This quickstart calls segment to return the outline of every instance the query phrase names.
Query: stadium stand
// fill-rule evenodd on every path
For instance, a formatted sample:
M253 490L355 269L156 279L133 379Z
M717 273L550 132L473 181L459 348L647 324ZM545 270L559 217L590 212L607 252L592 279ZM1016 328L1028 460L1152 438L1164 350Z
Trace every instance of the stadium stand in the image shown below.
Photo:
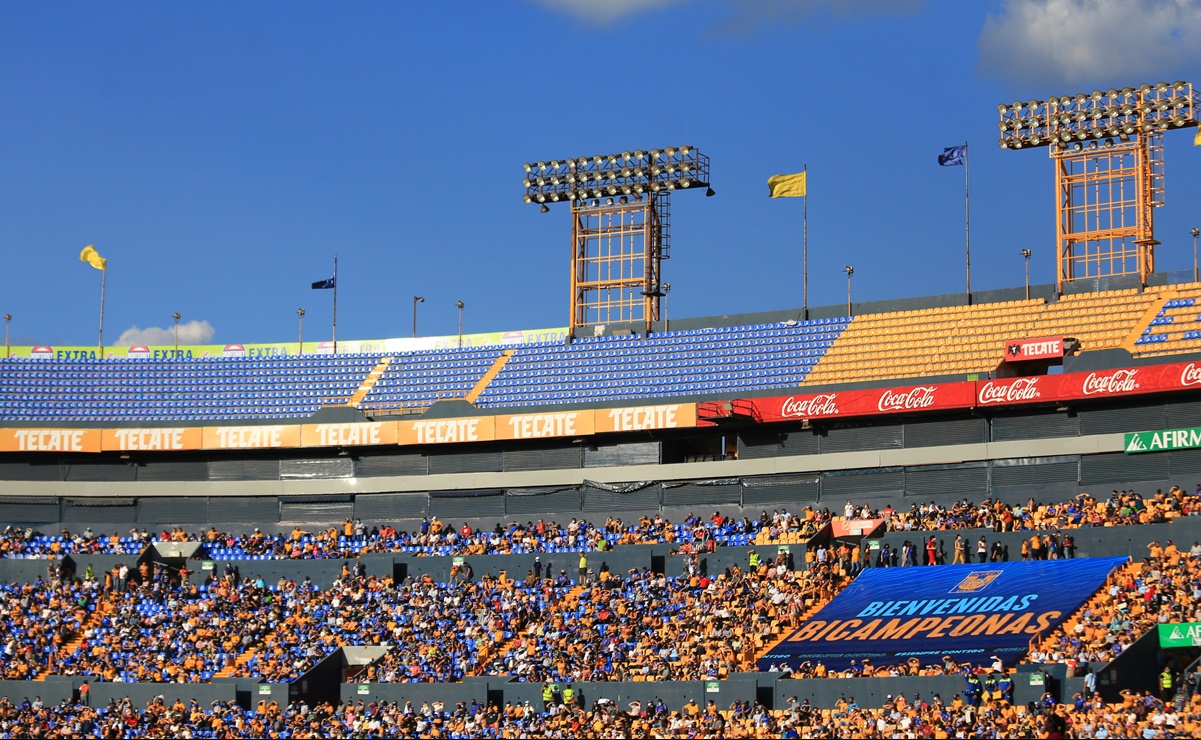
M247 480L273 492L266 506L250 509L239 477L155 478L140 471L118 485L89 487L83 453L55 458L58 477L32 478L32 453L4 457L2 471L40 494L38 514L22 515L18 494L0 503L15 518L0 536L0 636L7 696L35 695L34 702L0 700L0 733L33 735L67 727L81 736L303 737L320 735L501 737L528 734L702 736L1025 736L1069 726L1080 735L1197 732L1201 703L1180 673L1181 693L1155 698L1141 693L1158 655L1140 653L1160 623L1200 621L1201 549L1157 544L1201 529L1201 495L1166 485L1201 470L1191 454L1123 457L1114 433L1201 423L1191 392L1174 386L1169 401L1091 399L1070 409L1049 406L1030 413L951 412L910 425L916 413L811 426L797 418L771 427L748 415L711 419L712 426L653 433L674 441L647 454L600 456L589 433L571 440L572 464L508 465L536 445L498 437L488 453L501 463L475 464L469 445L447 446L463 459L410 472L377 447L379 485L359 490L353 477L368 457L352 445L337 445L348 474L335 482L274 473ZM623 405L643 399L756 397L773 390L994 372L1009 338L1076 337L1084 352L1123 348L1135 359L1183 355L1201 348L1199 283L793 321L755 318L736 325L534 344L330 357L190 360L16 360L0 362L0 424L113 426L307 418L327 406L415 416L441 400L465 401L483 412L550 405ZM1025 660L998 667L976 661L862 661L835 671L818 662L758 668L767 655L871 568L1129 555L1136 556L1060 626L1035 636ZM1003 466L988 449L969 477L957 447L999 441L1012 445ZM975 696L965 687L968 675L1016 686L1016 696ZM838 539L830 534L842 520L882 520L877 534ZM588 698L572 708L538 703L545 686L556 696L570 683ZM240 451L191 449L188 462L241 464ZM174 522L172 506L190 496L204 496L204 514ZM201 546L191 559L168 555L171 544ZM1197 653L1178 652L1167 663L1178 673ZM114 469L144 461L105 451ZM133 504L93 506L117 490ZM872 458L842 467L828 453ZM101 702L79 702L84 681ZM1085 675L1103 675L1105 686L1086 688ZM1054 482L1041 479L1054 465L1066 472ZM609 476L592 482L592 458ZM689 445L706 434L711 446L698 451ZM1057 676L1038 688L1027 676Z
M1182 337L1158 350L1168 336L1150 325L1160 311L1173 311L1201 295L1201 284L1184 284L1165 288L1129 289L1065 295L1053 302L1037 299L858 315L804 381L808 387L842 382L987 373L994 370L1003 354L1006 340L1023 337L1068 336L1078 339L1084 352L1124 347L1138 354L1151 354L1145 345L1154 342L1159 355L1187 351L1192 347ZM1143 334L1149 327L1154 334Z
M355 356L339 355L260 359L215 357L190 360L125 359L81 360L8 359L0 362L0 417L10 421L110 421L114 422L193 421L307 417L323 406L346 404L381 358L369 355Z

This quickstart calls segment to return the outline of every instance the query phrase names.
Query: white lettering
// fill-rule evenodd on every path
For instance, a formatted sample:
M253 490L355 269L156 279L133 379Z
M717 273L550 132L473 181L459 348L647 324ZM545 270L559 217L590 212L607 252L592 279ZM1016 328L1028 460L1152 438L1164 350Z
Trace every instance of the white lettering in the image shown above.
M379 424L322 424L317 426L317 430L321 446L341 446L374 445L381 444Z
M1183 386L1188 386L1201 384L1201 368L1194 363L1189 363L1183 369L1181 374L1180 383Z
M436 444L479 441L478 429L479 425L479 419L449 419L434 421L421 421L414 424L418 444Z
M673 428L677 426L676 414L679 409L679 405L666 405L662 406L640 407L617 409L613 409L608 412L615 431L633 431L668 428Z
M1128 393L1140 388L1135 378L1139 370L1136 369L1124 369L1107 376L1090 373L1083 382L1082 391L1083 395Z
M796 399L795 397L790 397L784 401L781 407L780 416L787 418L810 418L824 416L837 415L839 412L836 401L837 393L828 393L813 396L809 398Z
M980 387L978 399L978 403L982 405L993 403L1008 403L1033 400L1041 396L1037 386L1039 378L1029 377L1010 382L989 381Z
M885 390L878 402L878 411L891 411L921 409L934 405L936 386L915 387L906 393L894 393L890 390Z
M513 437L518 439L572 436L576 434L576 420L578 412L513 416L509 420Z
M66 451L73 452L84 452L82 430L18 430L14 433L19 451L58 452Z
M132 451L147 450L179 450L183 448L183 429L117 429L116 434L119 449Z
M282 447L282 429L276 425L268 427L217 427L215 432L218 438L219 446L223 448L267 448Z

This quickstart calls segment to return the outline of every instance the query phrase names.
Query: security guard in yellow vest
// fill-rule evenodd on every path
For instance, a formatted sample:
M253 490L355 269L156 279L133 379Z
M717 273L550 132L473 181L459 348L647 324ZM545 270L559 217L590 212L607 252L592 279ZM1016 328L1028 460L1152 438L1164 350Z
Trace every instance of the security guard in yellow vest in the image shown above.
M760 558L759 554L754 550L749 550L749 566L751 570L755 570L759 567Z
M1165 667L1160 676L1161 699L1165 702L1172 701L1173 678L1170 667Z
M564 705L570 708L573 706L574 695L574 691L571 685L569 683L563 690L562 694Z
M553 701L553 693L549 684L544 682L542 689L542 699L544 712L549 711L549 708Z

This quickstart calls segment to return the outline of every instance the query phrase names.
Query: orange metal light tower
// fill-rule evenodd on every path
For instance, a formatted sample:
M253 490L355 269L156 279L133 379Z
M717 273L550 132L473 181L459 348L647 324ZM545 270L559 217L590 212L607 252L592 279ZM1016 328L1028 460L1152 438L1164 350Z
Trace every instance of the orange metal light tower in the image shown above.
M714 194L709 182L709 160L692 146L675 147L525 164L525 203L539 203L544 214L551 204L563 202L572 205L572 243L570 279L570 332L586 326L644 322L647 332L660 317L660 299L664 296L660 261L669 258L670 226L670 194L674 191L702 188L709 197Z
M1154 208L1164 205L1163 133L1172 128L1198 127L1197 113L1201 99L1186 81L1103 91L997 106L1000 114L1001 149L1046 146L1056 166L1057 289L1074 280L1136 274L1143 285L1154 268Z

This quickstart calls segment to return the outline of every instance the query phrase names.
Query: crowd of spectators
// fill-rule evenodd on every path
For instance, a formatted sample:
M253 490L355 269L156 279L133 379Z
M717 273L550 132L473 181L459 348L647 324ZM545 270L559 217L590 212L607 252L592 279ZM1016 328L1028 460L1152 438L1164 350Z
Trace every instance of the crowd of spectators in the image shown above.
M848 501L840 512L808 505L793 513L781 508L755 518L729 518L717 512L707 518L691 514L682 522L672 523L661 515L640 517L636 523L610 517L601 525L575 517L566 524L544 520L498 523L490 529L473 527L465 522L459 528L436 517L426 518L412 531L347 519L341 525L311 532L296 526L288 532L235 534L212 528L192 533L179 526L154 533L135 527L126 535L63 530L56 534L44 534L30 527L6 527L0 538L0 557L35 558L85 554L138 554L154 542L202 542L209 556L220 559L266 558L275 559L351 558L368 553L410 553L416 555L530 554L551 552L602 551L628 544L669 544L682 554L722 545L768 544L806 540L839 515L847 519L883 519L887 531L936 531L985 528L997 532L1030 531L1049 533L1091 526L1111 526L1165 522L1177 516L1201 513L1201 486L1192 494L1175 487L1146 496L1130 490L1114 491L1102 498L1083 492L1069 501L1040 504L1033 499L1017 506L987 499L976 505L965 499L949 505L913 503L907 511L888 506L878 509ZM916 561L923 561L925 542L914 543ZM943 553L949 562L957 553Z
M618 703L606 697L536 707L530 702L495 704L463 702L451 707L439 702L348 701L340 704L320 703L310 707L302 703L282 707L263 699L251 710L221 700L206 707L193 700L154 698L142 709L127 699L96 708L79 701L46 706L39 700L0 698L0 734L16 737L49 737L310 738L343 737L367 738L418 737L473 738L545 737L653 738L1024 738L1033 737L1148 738L1197 737L1201 732L1201 695L1167 704L1150 695L1126 692L1121 702L1106 703L1098 696L1081 696L1062 704L1049 695L1028 705L1014 705L1000 698L971 704L958 697L891 696L879 706L862 706L852 697L841 697L832 709L819 709L792 696L783 708L769 710L757 702L735 701L726 706L690 701L674 710L658 699Z
M752 669L756 651L773 637L796 626L806 610L831 598L849 580L827 566L794 573L783 554L773 561L766 560L745 571L736 566L712 577L702 573L691 561L686 576L670 577L644 569L617 576L602 568L597 580L546 619L532 622L518 634L514 647L485 666L486 672L513 675L525 681L638 681L723 679L733 672Z
M1109 662L1135 642L1141 635L1160 624L1201 621L1201 543L1195 542L1184 552L1171 539L1162 544L1157 541L1148 544L1148 557L1122 569L1079 610L1028 654L1028 660L1038 663L1066 663L1071 674L1084 674L1090 662Z
M360 520L346 519L342 525L310 532L298 526L289 531L269 534L258 528L247 534L224 533L214 527L193 533L179 526L153 533L144 529L132 528L128 535L94 533L90 527L77 534L65 529L57 534L44 534L30 527L6 527L0 538L0 557L42 558L86 554L138 554L155 542L201 542L210 557L221 559L296 559L351 558L370 553L409 553L420 556L444 555L522 554L609 550L618 545L669 544L693 551L722 544L747 544L758 531L758 520L728 518L717 512L707 519L691 514L682 522L674 524L660 515L644 516L632 524L610 516L602 526L575 517L566 524L546 520L498 523L492 529L474 528L465 522L458 528L435 517L427 517L412 531L399 530L390 525L369 527Z

